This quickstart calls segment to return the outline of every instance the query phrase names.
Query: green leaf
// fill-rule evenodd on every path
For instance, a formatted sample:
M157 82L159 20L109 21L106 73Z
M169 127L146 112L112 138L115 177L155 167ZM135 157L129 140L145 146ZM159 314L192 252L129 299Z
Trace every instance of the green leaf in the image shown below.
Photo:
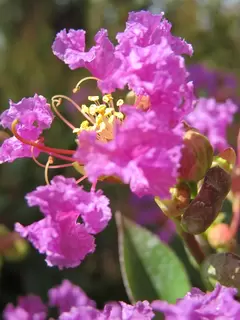
M121 271L125 287L129 298L133 303L140 300L145 300L152 301L158 299L165 300L173 304L179 298L183 297L190 289L189 281L183 265L174 252L155 235L146 229L123 217L120 213L116 213L116 218L119 237L119 250Z

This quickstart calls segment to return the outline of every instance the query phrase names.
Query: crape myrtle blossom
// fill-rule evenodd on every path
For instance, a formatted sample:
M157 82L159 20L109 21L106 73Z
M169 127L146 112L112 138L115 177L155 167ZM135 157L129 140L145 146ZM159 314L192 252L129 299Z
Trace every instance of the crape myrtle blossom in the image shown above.
M95 302L90 299L80 288L66 280L59 285L49 290L48 295L49 298L48 307L57 307L59 320L77 320L81 319L92 320L149 320L154 319L155 313L162 312L165 316L165 320L200 320L204 319L213 320L237 320L240 316L240 303L233 298L238 291L233 288L228 288L217 284L214 290L208 293L203 293L200 289L194 288L183 298L178 300L173 306L164 301L157 300L150 303L147 301L140 301L133 305L122 302L108 302L102 310L97 309ZM47 306L36 296L28 296L19 298L16 308L11 304L7 305L3 313L3 320L13 320L17 319L26 320L47 320Z
M25 297L21 297L18 299L18 303L16 307L12 304L11 303L7 305L3 313L3 319L6 320L14 320L18 319L25 320L45 320L47 317L47 308L41 300L40 297L34 295L30 295Z
M156 115L154 111L145 112L124 106L123 110L126 115L125 121L120 125L115 127L115 138L107 144L97 140L95 132L89 132L83 131L79 136L79 144L75 156L78 161L85 163L85 169L89 179L92 183L102 176L117 176L125 183L129 184L132 191L140 196L147 194L158 195L161 197L169 197L169 189L176 181L178 164L181 156L182 139L177 130L168 130L167 128Z
M10 130L12 129L12 125L14 121L17 121L16 127L16 131L22 138L30 140L37 140L45 128L46 129L50 128L51 124L53 120L53 114L49 105L44 97L36 94L35 93L34 97L24 98L20 101L16 103L10 100L9 105L11 106L7 110L2 113L0 117L0 125ZM36 157L40 151L36 149L32 150L32 147L24 143L15 137L10 138L5 140L0 148L0 162L11 162L18 158L27 157L32 157L33 152Z
M115 48L108 38L106 30L100 30L95 37L96 45L92 47L89 51L85 51L85 31L70 29L68 33L65 29L58 33L52 47L54 53L57 57L65 62L72 70L81 67L87 68L93 76L99 80L99 86L103 93L112 93L116 88L122 89L127 85L138 97L145 96L149 97L148 107L152 108L166 117L171 126L176 125L177 121L181 120L183 116L191 110L194 98L193 93L192 83L187 81L188 73L185 68L184 59L179 55L184 54L191 55L193 51L191 46L181 39L171 35L171 25L167 20L163 18L163 14L155 15L149 12L142 11L138 12L130 12L125 31L116 35L118 44Z
M134 305L130 305L123 302L110 302L106 304L103 310L97 309L95 302L88 298L84 291L67 280L64 280L60 285L50 289L48 293L49 300L48 307L57 307L59 315L58 320L77 320L81 319L88 320L150 320L155 316L148 301L138 302ZM13 320L17 319L26 320L47 320L47 308L38 297L34 296L20 297L17 307L15 307L11 304L7 305L3 313L3 320Z
M227 141L227 129L228 125L232 123L234 114L237 112L238 108L230 99L223 103L219 103L213 98L200 98L197 103L194 111L187 115L186 119L188 123L198 129L202 133L206 135L209 139L212 145L215 149L222 150L228 146Z
M95 250L94 238L93 235L103 230L106 226L111 217L111 212L109 206L109 200L104 196L100 190L96 192L87 192L77 185L75 179L61 176L55 176L49 185L39 187L34 191L28 194L26 198L29 206L39 206L41 211L45 217L41 220L25 227L17 223L14 229L24 237L27 237L34 246L38 249L40 253L46 254L46 261L49 266L57 265L59 268L68 267L74 267L80 264L84 257ZM77 221L81 217L82 223Z
M197 288L193 288L183 299L179 299L175 305L168 304L167 302L161 301L153 301L152 306L154 311L159 311L165 314L165 320L201 320L205 319L212 320L235 320L240 319L240 303L233 298L237 294L237 290L233 288L228 288L217 284L214 290L210 293L205 294L201 290Z
M73 284L69 281L67 280L63 280L63 281L60 285L53 288L49 290L48 294L49 298L49 305L52 306L58 307L60 312L61 313L70 311L73 306L76 307L85 306L87 305L91 307L96 307L96 303L88 297L84 291L79 287Z
M25 237L42 253L46 255L46 260L49 266L72 267L78 266L87 254L94 251L95 247L93 235L104 230L111 216L108 201L100 191L95 192L97 180L113 176L130 185L131 190L139 196L148 195L166 198L170 196L169 189L176 184L183 143L181 121L192 109L194 99L192 85L187 79L188 75L182 54L192 54L192 47L183 40L171 35L171 25L163 16L142 11L137 13L130 13L125 31L117 35L118 46L114 46L108 38L106 30L100 30L95 37L95 45L89 50L85 51L85 31L81 30L60 31L53 44L53 53L73 69L81 67L87 68L98 82L99 87L104 94L102 98L95 96L89 96L90 106L78 104L70 98L59 94L52 98L51 106L55 113L71 130L75 134L74 139L77 143L77 150L61 149L45 146L42 134L43 130L50 127L53 117L45 98L36 95L32 98L25 98L17 104L10 103L10 108L1 115L1 124L12 130L14 137L4 142L1 148L0 161L12 161L18 157L32 157L37 164L45 169L45 178L47 185L27 195L28 206L38 205L44 215L43 219L26 227L16 223L16 230ZM60 113L59 108L63 100L70 102L86 119L78 129ZM82 176L78 181L56 176L49 184L48 169L63 168L72 165ZM127 85L134 92L135 98L134 106L125 104L122 98L115 103L111 94L116 89L122 89ZM76 184L87 178L92 184L92 192L86 192ZM49 157L46 164L40 163L36 158L41 151L46 153ZM77 93L82 83L88 78L80 80L73 91ZM68 163L53 165L54 158L66 161Z

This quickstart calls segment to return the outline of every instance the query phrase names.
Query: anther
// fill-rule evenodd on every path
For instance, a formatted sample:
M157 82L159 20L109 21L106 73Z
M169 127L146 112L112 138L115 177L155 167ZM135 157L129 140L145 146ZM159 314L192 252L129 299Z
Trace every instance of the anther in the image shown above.
M96 105L92 104L91 106L90 104L89 110L89 114L94 116L96 113Z
M115 112L114 114L116 117L117 118L120 120L123 120L124 118L124 116L122 112Z
M85 114L89 114L89 109L84 103L81 107L82 110Z
M118 107L123 105L124 103L125 102L121 99L119 99L116 104Z
M104 115L104 113L106 109L106 105L104 104L99 105L96 109L96 113L97 112Z
M88 96L88 100L94 102L99 101L99 96Z
M113 98L111 94L107 94L105 95L104 95L102 99L104 103L105 102L106 103L111 102L109 101L114 99Z
M115 111L114 110L113 108L106 108L104 115L104 116L108 117L107 116L113 115L111 114Z

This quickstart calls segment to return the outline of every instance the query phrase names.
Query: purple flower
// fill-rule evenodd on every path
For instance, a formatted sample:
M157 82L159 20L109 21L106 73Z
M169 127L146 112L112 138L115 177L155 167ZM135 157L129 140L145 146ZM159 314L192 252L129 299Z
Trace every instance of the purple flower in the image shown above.
M215 289L213 292L205 294L200 290L194 287L183 299L179 299L175 305L171 305L166 302L160 301L155 301L151 304L154 311L163 312L166 320L199 320L203 319L216 320L221 320L226 319L232 320L239 319L240 315L240 303L233 299L237 292L237 290L233 288L228 288L217 284Z
M171 24L165 19L163 19L164 14L153 14L147 11L140 11L138 12L130 12L129 15L125 31L122 33L118 33L117 37L116 37L120 45L124 45L125 49L133 46L131 45L136 45L140 47L146 47L153 44L160 44L163 37L167 39L172 49L177 55L184 54L192 55L193 51L192 46L180 38L172 36L171 31Z
M33 155L36 157L38 156L40 152L39 150L35 148L32 151L32 147L28 145L23 143L15 137L11 137L11 138L6 139L2 144L0 148L0 163L8 162L12 162L17 159L19 158L32 157ZM32 140L37 140L39 135L38 134L35 129L33 129L29 130L24 128L18 128L18 133L24 138Z
M129 184L132 191L140 196L147 194L158 195L161 197L165 197L169 196L169 188L176 183L177 171L181 155L182 139L180 135L166 127L156 115L154 111L144 112L127 107L124 110L127 116L123 124L116 127L114 139L108 143L104 143L96 139L96 133L83 131L79 136L79 146L76 152L75 156L77 160L85 164L85 169L91 182L102 176L117 176L125 183Z
M18 300L18 304L15 308L12 304L8 304L5 309L3 313L3 319L6 320L15 320L19 319L24 320L45 320L47 316L47 309L46 307L38 296L30 295L26 297L20 297Z
M0 125L11 130L11 126L14 120L18 120L18 124L16 126L16 131L18 135L27 140L32 140L34 141L38 139L44 129L50 128L53 119L53 115L51 111L50 107L46 100L43 96L39 96L35 93L34 97L28 98L23 98L19 103L15 103L10 100L10 108L2 113L0 117ZM11 162L18 158L27 157L32 157L32 154L37 157L39 155L39 151L35 149L32 152L32 147L23 143L16 138L12 137L4 141L0 149L0 162Z
M150 305L146 300L142 302L138 302L134 305L129 305L123 302L113 304L113 303L106 304L103 311L100 311L92 307L88 306L81 306L77 308L73 307L69 312L62 313L62 315L58 318L61 320L76 320L80 319L93 320L150 320L154 318L154 314Z
M162 114L164 109L164 115L171 127L175 126L185 115L191 111L194 98L192 83L187 81L188 74L181 54L186 54L191 55L193 51L192 46L188 44L183 40L171 34L171 24L165 19L163 19L163 14L155 15L146 11L130 12L125 31L116 35L118 44L115 48L108 39L106 30L100 30L95 37L96 45L92 47L89 51L85 52L85 32L82 30L69 30L68 34L65 29L58 33L52 47L55 55L69 65L72 70L81 67L87 68L93 75L99 79L99 87L105 93L109 93L119 89L123 89L126 85L138 95L146 95L150 97L149 107Z
M88 320L107 320L107 318L104 318L99 310L96 309L90 306L82 306L84 307L79 307L77 308L73 307L70 312L65 312L60 315L59 320L77 320L81 319Z
M106 226L111 217L111 212L109 206L109 201L100 191L87 193L76 184L75 179L65 178L62 176L55 176L50 185L41 186L26 196L29 206L33 206L38 205L45 216L45 218L29 226L25 227L17 223L15 228L23 237L27 237L40 252L46 254L46 260L49 266L57 265L59 268L68 267L74 267L78 266L88 253L92 253L95 249L94 238L92 235L102 231ZM80 217L84 223L77 222Z
M228 100L224 103L219 103L213 98L208 99L204 98L200 98L193 112L186 117L186 121L191 125L196 128L202 133L206 135L209 139L211 143L216 149L221 150L228 146L226 137L227 133L227 127L233 120L233 115L238 109L236 105L230 100Z
M109 207L109 200L104 196L100 190L96 192L87 192L77 185L75 179L71 178L66 178L62 176L55 176L52 180L50 185L37 187L36 190L26 195L26 198L29 206L39 206L42 213L46 216L50 215L54 220L59 219L62 213L74 212L77 217L81 217L84 223L84 226L88 232L94 234L100 232L107 226L108 222L111 218L111 211Z
M85 292L79 287L73 284L69 281L68 280L64 280L61 285L58 286L49 290L48 294L49 298L49 302L50 306L57 306L60 312L61 313L70 311L72 307L77 307L86 306L95 307L95 302L89 299Z
M143 320L149 320L153 319L154 315L154 314L150 305L149 302L145 301L141 302L138 302L134 305L129 305L123 302L120 302L120 304L122 308L122 315L121 319L125 320L138 320L136 319Z
M114 47L108 38L107 30L102 29L96 34L95 39L96 45L92 47L89 51L85 52L85 31L81 30L76 30L70 29L68 33L65 29L58 33L52 47L54 53L57 57L65 62L71 69L75 69L83 67L89 70L92 74L94 76L100 79L105 79L112 71L112 69L116 67L118 63L114 55Z
M30 129L34 127L39 129L40 132L45 129L50 128L53 119L53 115L49 105L44 97L36 94L35 93L34 97L28 98L24 98L20 101L17 104L10 100L10 108L4 111L0 117L0 124L5 128L11 129L11 125L14 120L18 119L20 125L24 125L24 127Z
M125 31L116 35L119 44L115 50L115 56L121 61L121 65L110 76L100 83L100 87L104 92L118 88L122 89L127 84L137 95L141 94L150 95L154 94L158 96L158 99L153 99L153 106L158 100L158 105L161 105L163 96L166 98L170 96L177 98L178 102L183 99L184 92L187 88L187 78L188 74L184 64L184 59L179 55L185 53L191 55L193 50L191 46L181 39L171 35L171 25L166 19L162 19L163 15L155 15L146 11L130 12Z
M79 223L77 223L77 216L72 212L64 215L63 211L61 216L59 216L58 220L54 220L49 216L24 228L20 223L16 223L15 230L23 237L28 239L39 252L46 255L46 261L49 266L58 266L60 269L78 266L88 253L91 253L95 251L94 237L88 233L85 227Z

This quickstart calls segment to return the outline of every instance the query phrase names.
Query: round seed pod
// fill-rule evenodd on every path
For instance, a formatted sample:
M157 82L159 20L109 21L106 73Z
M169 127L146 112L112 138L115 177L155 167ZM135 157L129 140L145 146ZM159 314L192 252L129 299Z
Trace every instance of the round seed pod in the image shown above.
M232 253L219 253L208 256L201 266L201 273L202 279L208 290L211 291L215 286L217 282L227 287L233 287L238 289L238 294L239 296L240 282L240 257Z

